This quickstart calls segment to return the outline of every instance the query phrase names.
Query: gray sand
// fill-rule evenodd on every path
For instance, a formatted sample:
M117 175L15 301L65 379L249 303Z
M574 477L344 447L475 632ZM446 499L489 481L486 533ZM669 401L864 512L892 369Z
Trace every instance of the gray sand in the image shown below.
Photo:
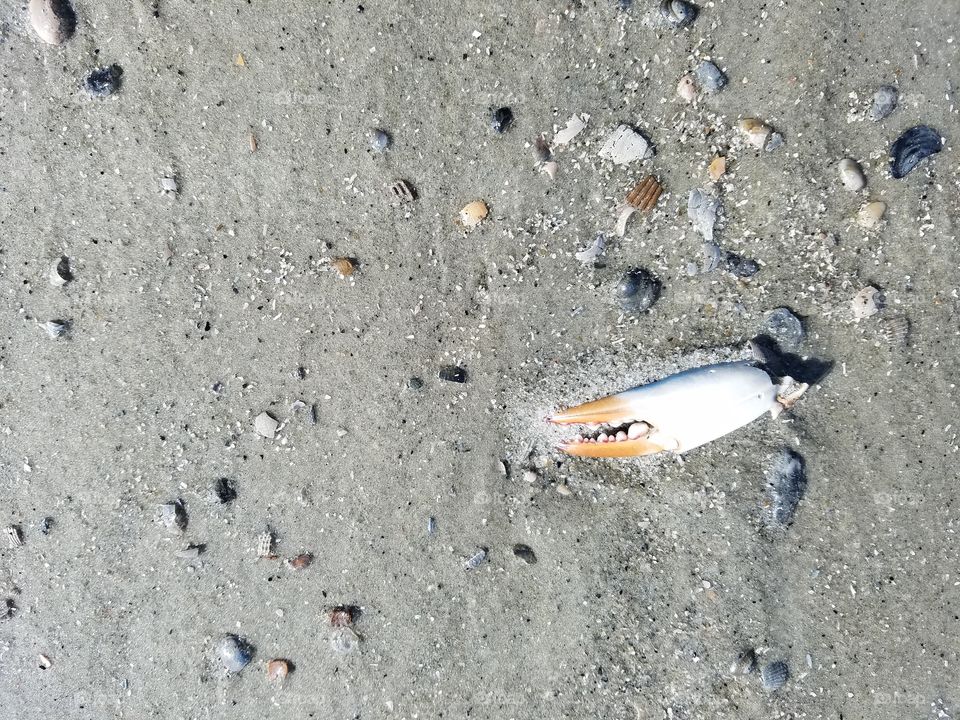
M948 718L960 714L957 472L958 260L958 7L956 2L709 2L689 31L664 30L652 0L621 13L613 0L444 3L216 2L77 0L77 34L62 47L44 46L29 28L24 1L0 6L0 292L0 483L2 522L23 528L24 546L0 551L0 597L14 600L14 616L0 623L0 716L17 720L48 718ZM790 414L764 419L685 456L604 462L564 459L542 418L553 410L691 365L740 355L770 309L786 305L803 317L809 335L800 352L835 363ZM687 193L700 185L723 199L717 242L763 264L749 284L720 272L688 277L685 266L700 259L701 240L686 220ZM773 534L763 523L767 468L784 445L805 456L809 483L792 525ZM901 131L922 121L942 131L947 147L901 181L889 177L886 150ZM647 315L622 318L612 297L623 270L642 265L663 280L664 295ZM642 130L658 149L655 158L617 168L597 157L605 137L622 121ZM555 182L538 170L532 139L562 127L574 112L591 115L587 129L562 151ZM617 209L628 189L650 171L666 188L653 215L633 217L623 240L612 235ZM728 669L742 647L790 665L788 684L772 694ZM709 57L730 77L725 90L686 106L673 93L679 76ZM358 653L335 654L325 611L338 603L360 606ZM248 638L257 654L239 675L225 676L214 651L224 632ZM783 133L787 144L770 154L745 147L736 121L759 116ZM124 69L120 93L96 100L80 88L89 70L114 62ZM900 108L878 124L856 115L883 83L900 88ZM887 309L854 323L849 300L867 283L884 289ZM870 184L859 196L840 188L835 164L846 155L862 162ZM490 204L490 218L469 234L452 222L461 206L479 198ZM867 233L851 219L868 198L888 203L886 223ZM157 504L180 498L190 521L182 534L157 523ZM583 268L574 257L602 230L611 240L601 268ZM419 193L415 204L390 208L384 187L402 177ZM887 344L881 330L890 316L910 318L906 346ZM509 104L516 121L502 137L488 129L488 108ZM279 656L296 664L283 688L268 683L265 662ZM225 507L208 502L216 478L233 479L240 497ZM265 410L283 423L275 441L255 435L252 419ZM47 271L64 254L76 278L63 288L50 287ZM384 156L368 150L367 129L385 127L395 142ZM357 257L360 271L344 281L325 265L336 256ZM717 151L728 157L728 174L714 187L705 169ZM437 370L460 362L470 375L464 385L439 381ZM278 558L257 558L257 537L270 527ZM39 324L68 319L69 335L52 340ZM313 552L314 565L296 572L283 559ZM510 552L522 541L539 559L529 566ZM488 559L468 573L463 562L483 546ZM207 546L196 560L176 556L191 542ZM179 193L162 193L161 177L175 176Z

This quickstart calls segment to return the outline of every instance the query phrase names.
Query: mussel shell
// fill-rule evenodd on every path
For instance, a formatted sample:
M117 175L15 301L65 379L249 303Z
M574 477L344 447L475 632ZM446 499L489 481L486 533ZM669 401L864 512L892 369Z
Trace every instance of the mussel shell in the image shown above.
M786 663L781 661L774 661L764 666L760 672L760 677L763 688L768 691L773 691L782 687L786 682L789 676L789 669Z
M254 648L248 641L233 634L227 634L221 638L216 649L222 664L228 673L238 673L251 662L254 654Z
M671 25L678 28L686 27L693 23L698 14L698 7L684 0L662 0L660 7L660 12L664 19Z
M659 280L645 269L631 269L624 274L617 288L616 294L619 305L624 312L637 314L644 312L653 306L659 297L661 289L661 284Z
M924 159L941 151L943 143L940 133L931 127L924 125L918 125L907 130L893 143L890 153L891 158L890 163L892 177L896 179L903 178L909 173Z
M492 130L499 134L504 132L509 128L513 121L513 115L512 110L508 107L501 107L492 110L490 122Z
M90 95L94 97L106 97L115 93L120 89L123 70L119 65L114 64L109 66L98 68L90 72L86 78L84 84L85 88Z

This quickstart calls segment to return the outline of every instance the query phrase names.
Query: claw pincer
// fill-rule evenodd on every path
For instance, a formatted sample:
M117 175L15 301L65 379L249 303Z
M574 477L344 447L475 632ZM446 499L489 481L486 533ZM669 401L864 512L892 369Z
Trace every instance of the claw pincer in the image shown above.
M560 445L560 449L570 454L588 457L624 457L645 455L663 451L683 453L716 439L751 422L769 410L774 416L791 403L794 396L788 398L780 393L783 388L792 386L795 395L801 392L789 377L777 385L764 370L746 362L729 362L691 369L646 385L573 407L548 419L555 424L583 424L603 428L596 437L579 436Z

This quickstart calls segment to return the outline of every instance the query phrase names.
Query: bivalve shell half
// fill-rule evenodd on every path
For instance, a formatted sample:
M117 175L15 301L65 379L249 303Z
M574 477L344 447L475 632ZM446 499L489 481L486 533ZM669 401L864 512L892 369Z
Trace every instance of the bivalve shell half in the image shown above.
M873 201L862 206L857 215L857 222L863 229L874 229L883 219L887 208L886 204L880 201Z
M693 23L698 14L698 7L684 0L662 0L660 7L660 11L661 15L668 24L674 27L679 28L687 27Z
M687 103L691 103L695 100L697 95L696 84L692 74L688 73L680 77L676 90L676 94Z
M49 271L49 281L52 286L57 287L62 287L72 280L72 275L67 257L63 256L53 263Z
M749 145L757 149L764 149L773 131L771 127L762 121L756 118L744 118L739 123L739 128Z
M662 187L653 175L648 175L629 192L626 198L627 203L642 212L647 212L655 206L662 192Z
M774 661L764 666L760 671L760 679L764 690L771 692L783 687L786 683L789 676L789 669L786 663L782 661Z
M909 173L924 159L941 151L943 146L943 138L937 130L925 125L919 125L906 130L893 144L890 153L890 167L893 178L900 179L904 177Z
M851 302L852 312L855 319L860 320L877 314L883 306L884 299L880 290L872 286L867 286L859 291L854 297Z
M29 14L32 26L40 39L49 44L56 45L64 43L74 34L76 27L76 16L71 6L67 0L29 0Z
M863 189L866 185L866 178L859 163L851 158L845 158L838 164L838 169L841 181L845 189L852 192L857 192Z
M472 229L479 225L488 215L489 211L488 206L481 200L470 202L459 211L459 222L465 228Z

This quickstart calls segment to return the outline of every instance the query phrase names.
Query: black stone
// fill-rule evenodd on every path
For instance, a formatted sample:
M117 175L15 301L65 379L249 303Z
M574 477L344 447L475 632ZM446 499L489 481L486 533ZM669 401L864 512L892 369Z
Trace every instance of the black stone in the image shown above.
M91 72L87 77L85 81L85 88L93 97L107 97L117 92L120 88L123 71L119 65L114 64L107 67L97 69Z
M449 382L464 383L467 381L467 373L464 368L454 365L446 365L441 367L438 373L439 379Z

